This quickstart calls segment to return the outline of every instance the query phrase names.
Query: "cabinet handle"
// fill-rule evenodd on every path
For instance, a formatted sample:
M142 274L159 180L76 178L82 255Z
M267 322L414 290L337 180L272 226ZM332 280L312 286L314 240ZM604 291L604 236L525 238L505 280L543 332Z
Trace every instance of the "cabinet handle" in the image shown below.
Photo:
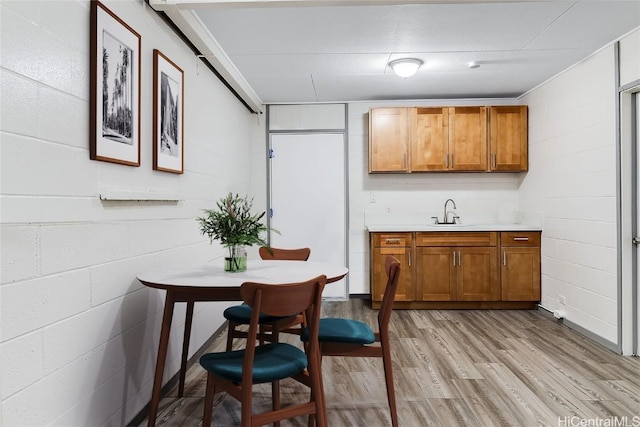
M461 253L462 252L458 251L458 266L461 266Z
M403 155L403 169L406 169L407 167L407 155L405 152Z
M398 244L400 243L400 239L386 239L386 244Z
M513 240L516 241L529 241L529 238L527 237L513 237Z
M503 264L504 266L508 265L506 263L506 251L503 251Z
M408 253L408 266L410 267L412 264L412 259L411 250L409 250Z
M445 154L445 168L449 169L449 154Z
M456 253L455 251L452 253L453 257L453 265L455 268L456 264Z
M497 162L497 154L495 153L493 153L492 164L493 162L492 167L495 168L496 168Z
M454 168L454 154L451 154L451 168Z

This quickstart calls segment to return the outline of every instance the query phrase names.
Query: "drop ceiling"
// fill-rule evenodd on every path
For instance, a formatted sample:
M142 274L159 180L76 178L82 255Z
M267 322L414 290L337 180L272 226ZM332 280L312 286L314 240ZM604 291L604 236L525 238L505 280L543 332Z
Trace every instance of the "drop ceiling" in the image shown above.
M188 21L188 25L201 38L208 38L220 52L203 52L215 66L227 69L229 79L238 81L258 104L447 98L476 98L517 97L592 54L640 25L640 0L524 1L351 1L273 0L269 1L179 0L149 0L156 10L179 10L179 15L167 13L190 39L192 32L180 21ZM387 65L389 61L405 57L423 59L424 64L415 76L404 79L396 76ZM471 70L467 64L476 61L481 66Z

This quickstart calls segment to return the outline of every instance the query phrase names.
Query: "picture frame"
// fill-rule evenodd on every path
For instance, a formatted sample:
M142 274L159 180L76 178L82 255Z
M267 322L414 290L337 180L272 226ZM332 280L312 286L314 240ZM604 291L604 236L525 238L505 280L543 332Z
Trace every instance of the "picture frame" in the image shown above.
M153 53L153 169L156 170L180 174L184 173L184 71L156 48Z
M140 166L140 134L141 36L132 28L99 1L91 0L90 59L90 159L132 166Z

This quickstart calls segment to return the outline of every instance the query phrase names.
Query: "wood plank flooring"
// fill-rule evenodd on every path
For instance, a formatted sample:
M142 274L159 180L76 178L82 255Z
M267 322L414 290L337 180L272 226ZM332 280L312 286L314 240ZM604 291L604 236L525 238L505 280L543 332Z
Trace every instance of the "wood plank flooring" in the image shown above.
M449 427L532 426L640 426L640 359L620 356L535 311L497 310L395 310L391 319L392 353L400 425L408 427L427 426ZM390 425L381 360L328 357L323 359L323 368L329 427L350 426L374 427ZM201 426L205 380L204 372L197 363L188 373L185 397L177 400L175 391L162 401L156 426ZM324 317L352 317L375 325L377 312L368 308L368 301L354 300L324 302ZM223 394L217 394L213 426L239 426L239 402ZM283 403L308 399L307 389L288 379L282 383ZM270 386L256 387L254 409L270 407ZM307 426L306 417L282 422L282 426ZM209 351L223 351L225 337L218 337ZM298 337L288 335L285 341L297 343Z

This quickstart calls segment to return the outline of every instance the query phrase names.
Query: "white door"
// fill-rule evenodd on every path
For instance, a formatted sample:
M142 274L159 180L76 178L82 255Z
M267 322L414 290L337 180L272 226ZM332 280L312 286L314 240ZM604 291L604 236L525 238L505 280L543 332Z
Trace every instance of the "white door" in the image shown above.
M271 227L280 233L270 233L271 246L286 248L311 247L310 260L338 264L346 266L346 202L345 137L344 133L312 133L310 134L272 134L270 140L272 156L270 162L270 201ZM322 295L326 298L347 298L347 280L343 280L327 285Z

